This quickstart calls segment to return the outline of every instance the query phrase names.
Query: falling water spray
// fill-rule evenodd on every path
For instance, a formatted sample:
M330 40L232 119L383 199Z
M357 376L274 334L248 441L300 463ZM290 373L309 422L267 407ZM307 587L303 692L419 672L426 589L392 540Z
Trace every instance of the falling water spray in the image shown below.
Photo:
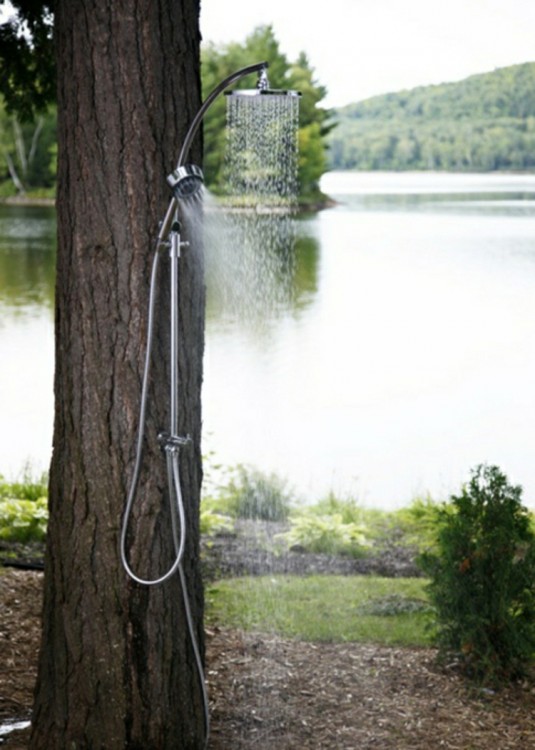
M177 573L180 579L187 625L200 683L205 715L205 748L209 737L209 707L201 656L199 651L182 562L188 523L182 497L179 457L180 451L187 448L190 441L189 435L179 435L179 413L178 353L180 332L179 307L179 261L183 250L190 245L181 239L181 219L192 207L196 208L202 194L203 174L198 166L186 163L191 145L207 110L223 90L248 74L255 72L260 75L255 95L262 100L269 92L266 71L267 63L263 62L239 70L220 83L205 100L191 124L182 146L176 168L167 178L173 194L157 237L151 277L147 330L147 340L142 387L136 456L122 523L120 546L121 560L128 575L139 585L148 586L161 585ZM169 424L155 436L165 456L168 480L168 497L171 519L171 531L176 558L165 572L154 578L143 578L134 571L128 557L128 543L132 541L128 532L133 506L136 499L142 464L148 397L159 259L162 251L168 252L170 277L170 364ZM276 183L275 165L266 162L267 173L255 175L261 163L254 160L248 168L247 181L253 174L254 190L258 191L258 185L270 185L283 202L287 202L286 190ZM265 119L266 126L272 132L271 119ZM268 158L265 150L262 158Z

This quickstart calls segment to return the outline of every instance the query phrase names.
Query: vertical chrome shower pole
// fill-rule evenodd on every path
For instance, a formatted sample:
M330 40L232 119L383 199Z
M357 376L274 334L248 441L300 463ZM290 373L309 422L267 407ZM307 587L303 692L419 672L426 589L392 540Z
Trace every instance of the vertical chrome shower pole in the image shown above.
M178 437L178 340L179 322L178 293L179 273L178 269L180 254L180 231L178 222L175 222L170 235L170 317L170 411L170 438Z

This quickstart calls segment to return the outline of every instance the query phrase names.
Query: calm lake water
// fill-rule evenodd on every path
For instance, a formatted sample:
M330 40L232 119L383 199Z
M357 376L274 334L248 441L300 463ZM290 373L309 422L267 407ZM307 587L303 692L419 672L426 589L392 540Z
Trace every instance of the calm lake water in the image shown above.
M497 463L515 483L523 484L525 504L535 505L535 176L350 173L331 173L324 176L323 189L337 201L336 207L292 221L262 217L208 221L208 298L204 401L204 449L224 464L246 463L282 475L303 498L316 499L330 490L355 495L368 505L390 508L405 504L415 495L428 492L439 499L458 489L476 463ZM52 422L54 213L48 209L0 207L0 397L1 401L0 472L13 476L28 459L38 468L48 465Z

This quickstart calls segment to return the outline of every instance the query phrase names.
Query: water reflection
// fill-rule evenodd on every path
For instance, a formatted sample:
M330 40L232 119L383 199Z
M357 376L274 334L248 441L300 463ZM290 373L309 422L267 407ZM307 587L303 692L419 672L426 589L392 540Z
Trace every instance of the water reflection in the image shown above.
M204 411L210 446L224 463L246 462L283 475L306 497L315 498L329 491L353 492L364 501L385 507L407 503L415 493L430 491L436 498L457 490L472 466L485 461L496 463L526 488L526 502L535 505L535 471L525 455L535 447L535 392L530 384L535 377L535 277L532 266L535 247L535 213L522 196L535 194L535 177L507 179L501 176L340 174L327 176L323 189L337 199L338 206L303 220L299 232L318 241L317 287L302 318L277 320L272 340L256 347L232 334L208 336ZM503 196L517 205L512 211L503 205ZM491 210L496 196L501 196L497 212Z
M54 300L55 264L55 245L56 241L54 209L45 207L12 206L0 205L0 305L5 323L5 315L38 315L41 307L52 311Z
M17 476L27 462L37 472L47 469L51 452L53 401L53 314L55 259L55 213L53 208L0 205L0 353L2 364L0 371L0 407L1 413L0 452L1 458L0 473L9 476Z
M265 471L280 473L306 497L316 498L332 488L341 492L354 489L360 499L385 507L407 503L416 492L430 491L438 497L458 489L470 467L485 460L500 465L513 481L524 485L527 504L535 505L535 388L535 177L490 175L428 175L328 174L323 188L339 202L334 209L299 218L238 214L215 219L207 212L207 341L203 393L204 451L214 450L221 464L250 463ZM53 293L54 222L52 211L0 207L0 393L2 416L0 473L19 469L30 453L46 468L49 459L52 416L53 331L51 309Z
M324 176L323 188L327 193L335 195L340 205L348 210L446 213L460 215L515 216L535 216L535 181L531 175L493 174L489 180L489 175L429 173L331 173Z
M206 271L207 289L207 319L209 323L217 322L219 326L231 325L254 328L257 333L270 329L278 318L286 313L295 314L305 309L311 302L317 289L317 278L319 247L315 238L298 234L298 222L294 216L282 213L269 214L255 212L214 210L205 216Z
M409 211L446 213L464 215L513 216L535 216L535 194L529 193L460 194L444 193L424 196L420 194L400 193L398 194L359 195L338 195L339 203L353 210L374 211L396 211L400 212Z

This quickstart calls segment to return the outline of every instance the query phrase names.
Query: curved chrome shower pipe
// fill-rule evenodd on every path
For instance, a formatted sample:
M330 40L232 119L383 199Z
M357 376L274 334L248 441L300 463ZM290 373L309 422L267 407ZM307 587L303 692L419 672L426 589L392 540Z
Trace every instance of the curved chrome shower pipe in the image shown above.
M185 137L179 156L175 172L184 166L194 138L208 109L222 92L228 87L242 78L253 73L259 73L258 90L267 89L267 74L268 62L263 61L245 67L233 73L223 80L206 98L192 122ZM159 230L158 241L163 242L168 235L178 206L177 199L173 196Z
M226 88L247 75L256 72L261 74L260 81L265 81L265 72L268 67L268 63L264 61L243 68L230 75L225 79L211 92L202 105L197 114L192 122L184 141L179 157L177 166L183 165L191 146L193 140L205 114L208 109L214 101ZM259 85L259 90L263 87ZM264 77L261 76L264 72Z

